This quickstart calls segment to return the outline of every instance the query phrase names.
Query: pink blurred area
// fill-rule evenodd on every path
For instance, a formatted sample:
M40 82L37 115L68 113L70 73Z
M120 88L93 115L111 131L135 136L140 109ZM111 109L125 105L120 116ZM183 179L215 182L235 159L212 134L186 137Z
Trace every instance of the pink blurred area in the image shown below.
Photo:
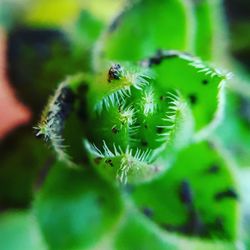
M0 26L0 140L14 129L21 125L27 124L31 118L31 114L30 110L18 101L15 95L14 91L11 87L8 81L6 71L6 55L7 37L5 32Z

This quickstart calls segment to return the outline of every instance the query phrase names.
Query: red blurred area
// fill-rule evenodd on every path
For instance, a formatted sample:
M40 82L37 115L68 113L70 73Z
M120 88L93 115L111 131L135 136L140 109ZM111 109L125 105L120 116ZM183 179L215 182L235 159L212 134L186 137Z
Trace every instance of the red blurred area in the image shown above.
M6 71L6 54L7 38L6 34L4 30L0 28L0 140L12 130L21 125L23 125L29 122L31 118L31 114L30 110L18 101L15 95L14 91L11 87L8 81Z

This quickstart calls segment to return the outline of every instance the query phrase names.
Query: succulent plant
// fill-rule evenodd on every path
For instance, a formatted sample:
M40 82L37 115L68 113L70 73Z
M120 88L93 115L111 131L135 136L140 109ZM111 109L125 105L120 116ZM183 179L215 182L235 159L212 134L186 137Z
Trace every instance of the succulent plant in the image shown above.
M221 135L226 127L224 113L237 97L228 97L228 89L232 85L231 74L211 63L214 62L222 68L229 67L226 43L222 44L220 40L225 39L224 23L221 17L221 1L142 0L138 1L131 0L97 39L94 34L95 43L89 64L84 71L68 77L59 85L48 103L36 128L36 135L45 139L51 146L57 156L57 160L36 197L31 208L31 214L19 215L29 224L32 217L39 226L36 249L206 249L237 249L239 239L241 213L239 204L240 190L237 180L237 175L228 152L235 156L233 149L227 150L228 135ZM249 122L249 113L243 112L241 117ZM22 228L27 238L31 237L29 229Z

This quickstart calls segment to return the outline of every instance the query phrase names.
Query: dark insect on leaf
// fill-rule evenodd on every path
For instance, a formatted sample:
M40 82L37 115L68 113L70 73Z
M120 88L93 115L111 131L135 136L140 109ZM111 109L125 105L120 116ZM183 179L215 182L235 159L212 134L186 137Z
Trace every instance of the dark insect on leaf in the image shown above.
M113 64L109 70L108 75L108 82L111 82L113 80L119 80L121 77L123 71L121 65L119 64L114 64L114 66Z

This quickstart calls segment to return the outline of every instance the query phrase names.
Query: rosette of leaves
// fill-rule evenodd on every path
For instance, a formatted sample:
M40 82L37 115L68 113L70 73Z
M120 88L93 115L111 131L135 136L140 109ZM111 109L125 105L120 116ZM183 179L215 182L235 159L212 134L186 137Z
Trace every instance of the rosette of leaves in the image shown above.
M122 183L146 181L151 179L165 171L169 166L175 152L184 147L206 132L206 126L212 126L219 117L221 110L221 100L223 93L223 84L228 76L215 69L210 67L198 59L187 54L176 51L158 51L157 54L135 65L127 63L114 64L93 75L80 75L67 80L60 85L45 111L39 127L38 135L43 135L45 139L51 142L60 159L72 164L64 150L61 136L65 120L77 98L85 100L85 106L81 107L84 117L79 116L84 122L82 129L85 136L83 138L86 152L94 167L103 175L109 179L117 180ZM78 90L84 88L85 92L80 96ZM184 73L180 76L176 71L177 69ZM182 84L183 77L188 84ZM208 106L207 101L212 103Z
M93 70L69 77L60 85L47 105L37 129L37 135L42 137L51 144L58 157L58 161L51 171L35 200L32 210L38 223L45 246L40 249L122 249L236 249L239 230L239 195L234 170L228 161L211 140L210 134L222 118L225 99L225 85L230 75L201 59L220 61L216 50L219 40L218 29L214 29L213 17L217 16L219 3L213 4L209 1L160 1L146 0L144 1L132 1L102 34L96 44L92 58Z

